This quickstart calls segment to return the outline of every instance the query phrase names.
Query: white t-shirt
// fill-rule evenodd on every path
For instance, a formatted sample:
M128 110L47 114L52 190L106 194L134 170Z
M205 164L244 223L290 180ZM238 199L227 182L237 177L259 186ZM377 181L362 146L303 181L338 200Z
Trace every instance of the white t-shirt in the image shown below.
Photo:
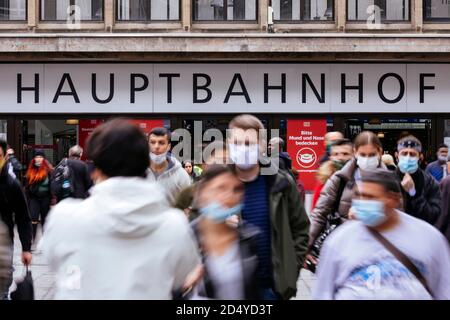
M359 299L382 299L391 300L408 299L413 300L432 298L423 286L411 272L399 261L369 232L364 224L359 221L348 221L329 236L323 247L317 272L318 280L313 291L313 299L344 299L348 300ZM393 244L411 260L426 279L435 299L450 299L450 249L447 241L440 232L430 224L398 211L400 222L394 229L382 232L383 236Z
M240 252L239 242L235 242L222 256L208 256L206 259L206 265L212 282L216 291L215 296L221 300L241 300L245 299L243 272L242 269L242 262Z

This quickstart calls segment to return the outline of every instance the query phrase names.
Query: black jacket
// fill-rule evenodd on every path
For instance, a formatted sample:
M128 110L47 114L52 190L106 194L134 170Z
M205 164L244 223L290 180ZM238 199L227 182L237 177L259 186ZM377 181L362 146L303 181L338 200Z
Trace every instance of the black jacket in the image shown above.
M260 299L258 291L257 268L258 268L257 247L256 239L260 229L243 223L238 229L239 237L239 243L244 283L245 300L253 300ZM201 296L205 296L209 298L216 299L214 286L208 274L208 270L205 263L205 272L203 277L204 289L199 292ZM198 222L202 219L201 217L191 222L191 225L198 241L201 248L201 246L199 239Z
M442 180L440 186L442 194L442 213L436 224L436 226L444 235L450 243L450 175Z
M71 198L84 199L88 196L88 191L92 185L92 181L90 178L89 172L87 164L80 160L74 159L68 159L68 165L71 170L72 177L72 181L74 189Z
M23 191L18 181L10 176L7 171L5 166L0 173L0 213L2 221L7 225L12 242L14 238L14 224L17 224L20 239L22 246L22 251L30 251L31 248L32 232L31 220L25 196Z
M439 185L431 175L420 169L418 169L415 173L411 175L415 185L416 195L412 197L402 189L404 202L403 204L405 212L417 218L424 220L431 224L435 224L441 215L441 194ZM404 174L397 170L397 174L400 182L403 180Z

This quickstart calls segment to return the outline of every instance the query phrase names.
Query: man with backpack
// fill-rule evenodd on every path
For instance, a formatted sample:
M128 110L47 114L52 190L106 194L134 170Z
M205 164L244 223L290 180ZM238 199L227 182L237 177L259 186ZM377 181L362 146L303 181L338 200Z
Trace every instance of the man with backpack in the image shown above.
M87 164L80 160L83 152L83 150L78 144L69 149L68 158L64 158L55 169L52 178L51 186L52 194L56 197L58 202L66 198L86 199L88 195L88 191L92 185L92 181L89 175Z

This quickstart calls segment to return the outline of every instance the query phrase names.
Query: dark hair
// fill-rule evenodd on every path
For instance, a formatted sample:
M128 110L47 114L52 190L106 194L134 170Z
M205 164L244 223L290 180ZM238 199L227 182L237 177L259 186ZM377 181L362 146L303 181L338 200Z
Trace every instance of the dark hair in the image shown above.
M236 176L235 168L233 165L213 164L212 163L202 174L202 176L196 188L196 192L198 193L202 191L207 184L212 180L221 175L226 174L228 173L233 175Z
M331 147L340 146L348 146L353 147L353 143L348 139L342 138L344 139L339 139L333 142L331 146Z
M7 142L3 140L0 140L0 147L3 151L4 156L6 156L7 150L7 146L8 148Z
M184 160L182 163L182 167L185 168L185 166L188 162L189 163L193 166L193 161L189 160Z
M439 144L437 148L438 151L440 149L443 148L449 149L449 146L447 144L443 143L441 144Z
M391 192L401 194L401 189L400 184L396 175L395 172L390 171L383 169L378 168L378 169L369 170L365 170L363 174L361 174L361 181L366 182L375 183L382 186L387 192Z
M167 136L168 142L170 145L171 141L171 131L164 127L156 127L152 129L148 135L148 140L152 134L153 135L160 137L165 136Z
M419 139L412 135L409 135L404 137L399 140L398 141L397 151L399 151L405 148L411 148L415 149L420 153L422 150L422 144Z
M124 119L116 119L107 122L97 127L87 141L87 157L94 162L95 167L101 170L106 176L111 177L121 176L130 177L145 177L147 169L149 165L149 148L147 140L144 134L138 127Z
M357 150L361 147L367 145L372 145L381 151L383 149L382 146L381 142L377 136L373 132L369 131L363 131L355 138L354 145L355 150Z

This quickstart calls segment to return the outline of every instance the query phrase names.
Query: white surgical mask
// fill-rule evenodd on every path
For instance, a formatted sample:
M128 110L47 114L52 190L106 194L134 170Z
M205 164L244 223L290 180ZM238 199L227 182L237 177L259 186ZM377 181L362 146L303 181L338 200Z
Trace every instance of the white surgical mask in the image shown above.
M162 164L167 158L167 152L157 155L151 152L150 153L150 158L151 162L152 162L159 165L160 164Z
M357 164L360 169L365 170L370 170L375 169L377 168L379 164L379 160L378 156L368 157L357 156Z
M247 170L253 167L258 164L259 150L259 144L244 145L244 144L239 145L233 144L229 144L229 148L230 158L235 165L239 168L243 170Z

